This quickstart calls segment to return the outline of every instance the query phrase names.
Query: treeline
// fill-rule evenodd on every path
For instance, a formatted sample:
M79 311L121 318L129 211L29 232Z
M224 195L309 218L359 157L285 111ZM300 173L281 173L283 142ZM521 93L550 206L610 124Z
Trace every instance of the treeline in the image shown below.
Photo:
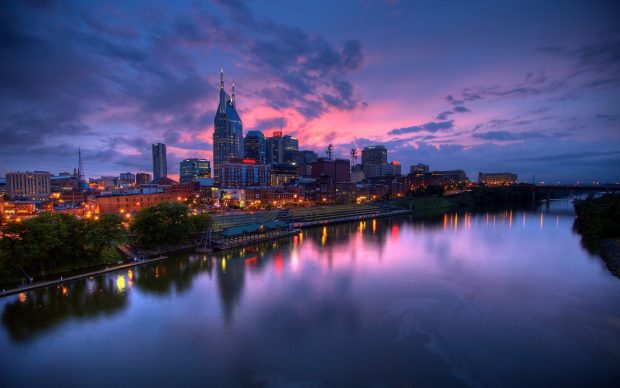
M118 260L121 257L113 245L124 240L126 233L121 217L114 215L102 215L99 220L79 219L72 215L45 213L36 217L19 222L11 222L5 227L3 237L0 241L0 274L4 279L30 277L73 270Z
M575 230L588 239L593 241L610 238L620 238L620 195L609 194L601 197L576 201L574 205L577 216L574 225Z
M498 209L506 207L516 207L531 206L533 203L532 188L528 186L520 187L507 187L503 186L487 187L476 187L471 190L449 198L460 207L473 210L478 209L483 210Z
M127 229L120 216L113 214L102 215L97 219L79 219L72 215L43 213L36 217L19 222L10 222L3 230L4 235L0 242L0 282L7 282L32 277L36 277L86 268L109 263L114 263L123 258L114 245L127 242L142 248L173 247L189 243L199 234L210 227L211 219L207 214L191 215L186 204L164 202L152 207L146 208L137 213Z

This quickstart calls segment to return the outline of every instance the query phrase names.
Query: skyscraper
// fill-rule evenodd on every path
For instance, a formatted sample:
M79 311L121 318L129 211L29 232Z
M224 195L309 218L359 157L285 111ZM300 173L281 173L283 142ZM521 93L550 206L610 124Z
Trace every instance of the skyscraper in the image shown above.
M161 143L156 143L152 145L153 169L153 176L155 180L162 178L167 178L167 167L166 152L166 148L165 144Z
M242 122L236 110L235 94L234 83L232 87L232 97L225 92L224 86L223 69L221 75L219 104L217 110L214 120L213 147L213 160L216 178L219 174L219 167L232 158L243 158L244 154L244 150Z
M186 159L180 162L180 184L189 183L195 181L199 178L211 178L211 170L210 163L207 159L189 158L191 159Z
M282 131L274 131L272 137L267 138L267 151L266 153L267 163L291 163L293 160L293 155L294 151L298 150L298 142L297 138L287 135L282 136Z
M266 160L266 142L265 137L262 132L258 131L248 131L246 135L244 140L244 144L245 158L254 160L258 163L264 164Z
M387 172L387 150L384 146L380 145L370 146L365 147L362 151L362 164L365 175L368 178L372 177L385 176Z

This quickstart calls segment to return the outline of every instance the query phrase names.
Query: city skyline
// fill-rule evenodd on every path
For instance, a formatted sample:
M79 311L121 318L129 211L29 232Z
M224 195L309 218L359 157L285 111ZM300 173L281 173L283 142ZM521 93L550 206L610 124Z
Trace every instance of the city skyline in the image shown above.
M390 157L406 167L423 162L438 170L463 168L472 179L478 172L515 171L523 181L535 174L538 180L581 181L595 180L616 182L620 177L620 117L617 112L620 90L618 67L619 28L607 3L511 4L444 5L432 3L364 2L359 5L332 4L333 12L315 12L305 4L216 2L197 5L184 3L175 7L119 4L89 7L79 4L38 3L10 4L2 13L2 50L8 59L2 65L3 91L0 112L0 175L19 170L71 171L76 165L79 146L88 177L151 170L151 143L166 143L171 177L178 181L179 161L190 157L212 160L213 114L217 105L219 69L223 66L230 86L235 81L244 131L260 130L268 137L274 129L299 138L299 149L312 149L322 156L328 143L334 144L334 157L348 158L349 148L384 144ZM339 29L329 23L338 19Z

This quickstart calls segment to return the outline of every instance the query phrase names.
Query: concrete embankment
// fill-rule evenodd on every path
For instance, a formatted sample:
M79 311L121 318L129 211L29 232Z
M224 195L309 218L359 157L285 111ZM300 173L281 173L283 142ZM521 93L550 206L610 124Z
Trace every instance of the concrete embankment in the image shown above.
M298 228L332 224L338 223L359 221L368 219L384 217L402 215L407 214L411 214L411 211L407 210L394 210L390 211L381 211L374 213L359 215L347 216L328 218L304 222L293 222L293 226Z
M155 262L166 259L166 255L152 259L125 263L105 268L100 270L92 271L71 276L65 277L61 276L56 279L29 284L11 289L0 291L0 297L16 294L36 289L74 281L119 270L138 266Z
M222 241L214 240L214 248L219 251L224 250L250 245L257 243L278 239L286 237L292 236L300 232L300 229L294 228L289 230L270 235L259 235L255 237L246 237L237 241L226 242Z

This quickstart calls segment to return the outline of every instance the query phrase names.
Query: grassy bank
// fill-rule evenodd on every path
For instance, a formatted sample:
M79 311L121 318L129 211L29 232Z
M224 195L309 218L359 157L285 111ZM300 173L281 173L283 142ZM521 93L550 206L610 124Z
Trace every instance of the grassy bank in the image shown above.
M589 251L598 253L605 261L610 271L615 275L620 277L620 195L606 195L602 197L577 201L575 203L575 209L577 216L574 226L575 231L582 235L582 243Z

